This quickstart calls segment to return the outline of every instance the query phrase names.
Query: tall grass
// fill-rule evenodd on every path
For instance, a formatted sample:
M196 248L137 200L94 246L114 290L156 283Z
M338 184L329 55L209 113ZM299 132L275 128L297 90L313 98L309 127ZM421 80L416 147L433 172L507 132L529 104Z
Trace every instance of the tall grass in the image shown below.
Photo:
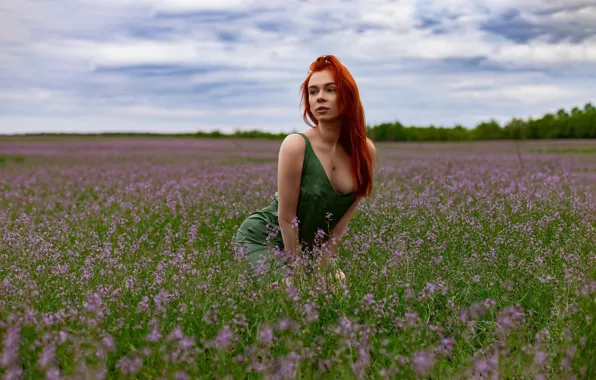
M264 161L232 162L228 158L240 153L226 147L219 158L189 149L171 150L166 144L149 155L132 154L123 143L112 160L99 150L72 161L49 157L44 162L12 171L8 165L0 169L0 372L3 377L50 378L84 375L101 378L401 378L591 378L595 377L596 306L596 212L589 194L575 185L566 159L525 157L522 171L517 156L436 152L424 157L400 157L398 152L381 151L373 196L365 201L355 215L340 248L338 263L347 276L345 285L327 282L325 276L298 274L291 285L258 286L247 277L241 254L231 243L236 228L249 213L270 203L276 186L276 163ZM275 150L269 146L262 148L275 156Z

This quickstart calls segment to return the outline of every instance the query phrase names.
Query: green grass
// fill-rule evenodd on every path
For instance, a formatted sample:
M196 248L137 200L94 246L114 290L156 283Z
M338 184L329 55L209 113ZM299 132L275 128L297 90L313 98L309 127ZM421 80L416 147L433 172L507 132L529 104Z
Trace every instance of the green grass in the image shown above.
M0 339L9 341L8 326L21 325L17 346L27 378L44 378L45 370L40 363L44 348L54 346L57 365L65 376L102 369L108 378L175 378L177 372L184 372L192 378L264 378L280 369L280 363L295 364L293 376L306 379L383 378L382 372L399 379L472 377L483 359L498 358L498 378L535 378L539 373L549 378L593 378L596 302L594 250L596 220L586 195L558 180L560 166L526 162L528 176L519 176L516 165L441 159L410 167L411 163L389 162L378 176L373 197L362 202L339 249L338 265L347 275L346 290L332 291L322 277L298 274L293 289L259 287L245 278L243 262L233 259L232 240L236 227L254 210L267 204L276 188L274 181L255 181L254 174L211 180L181 157L181 165L190 165L177 173L172 166L135 166L99 161L76 173L66 163L63 170L39 166L40 172L50 171L33 185L17 174L0 177L0 189L10 189L10 198L1 198L3 223L0 227ZM416 354L427 350L434 353L434 364L417 375ZM247 168L263 163L262 178L273 178L274 168L261 158L253 158ZM126 360L143 359L136 374L126 374ZM215 344L228 325L232 334L228 347ZM536 364L536 351L548 354L547 364ZM262 341L261 333L272 327L273 342ZM454 340L448 354L441 353L446 337ZM186 340L169 335L178 328ZM285 331L278 327L285 321L291 321ZM158 334L155 341L148 340L154 329ZM0 367L0 377L9 371Z
M570 147L568 148L539 148L530 150L530 153L559 154L596 154L596 147L585 147L587 148L579 147Z
M0 166L3 166L8 164L11 163L21 164L25 162L25 157L17 155L11 156L12 155L5 156L7 155L0 155Z

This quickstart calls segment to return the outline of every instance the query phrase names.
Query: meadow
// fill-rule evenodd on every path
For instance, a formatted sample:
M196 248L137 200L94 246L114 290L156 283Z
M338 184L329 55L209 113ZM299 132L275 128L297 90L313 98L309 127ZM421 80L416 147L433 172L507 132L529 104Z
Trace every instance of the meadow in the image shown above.
M346 275L346 285L329 283L323 275L299 276L292 286L257 287L248 279L241 255L232 245L235 230L249 213L269 204L276 189L276 160L280 141L194 139L97 139L0 140L0 375L4 378L157 378L372 379L395 378L469 379L492 378L577 379L596 378L596 205L596 142L588 140L511 141L432 143L378 143L378 164L373 195L364 201L353 218L340 247L337 262Z

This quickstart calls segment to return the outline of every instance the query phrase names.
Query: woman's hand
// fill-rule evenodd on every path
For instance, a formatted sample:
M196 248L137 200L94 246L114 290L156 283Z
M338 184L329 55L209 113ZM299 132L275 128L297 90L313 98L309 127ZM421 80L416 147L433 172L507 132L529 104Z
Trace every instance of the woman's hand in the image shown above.
M282 286L287 287L293 286L293 279L290 277L284 277L281 282Z
M335 284L345 284L346 282L346 277L344 273L344 272L339 269L336 269L331 271L327 274L327 278L329 285L331 289L334 293L338 290L338 286Z

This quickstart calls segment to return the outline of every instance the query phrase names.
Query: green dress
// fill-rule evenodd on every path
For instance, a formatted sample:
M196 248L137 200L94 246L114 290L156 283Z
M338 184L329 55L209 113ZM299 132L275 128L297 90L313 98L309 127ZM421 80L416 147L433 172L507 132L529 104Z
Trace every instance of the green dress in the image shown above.
M331 232L356 199L355 192L339 193L334 189L321 163L317 157L307 136L302 133L297 133L304 137L306 143L297 209L297 216L299 223L299 238L303 251L311 252L318 242L327 241ZM287 262L282 258L275 255L276 247L283 252L284 246L278 219L278 193L275 192L272 202L264 208L250 214L243 222L238 229L235 236L235 243L245 248L244 253L249 265L249 273L253 275L272 263L274 268L280 269ZM276 273L277 278L282 277Z

